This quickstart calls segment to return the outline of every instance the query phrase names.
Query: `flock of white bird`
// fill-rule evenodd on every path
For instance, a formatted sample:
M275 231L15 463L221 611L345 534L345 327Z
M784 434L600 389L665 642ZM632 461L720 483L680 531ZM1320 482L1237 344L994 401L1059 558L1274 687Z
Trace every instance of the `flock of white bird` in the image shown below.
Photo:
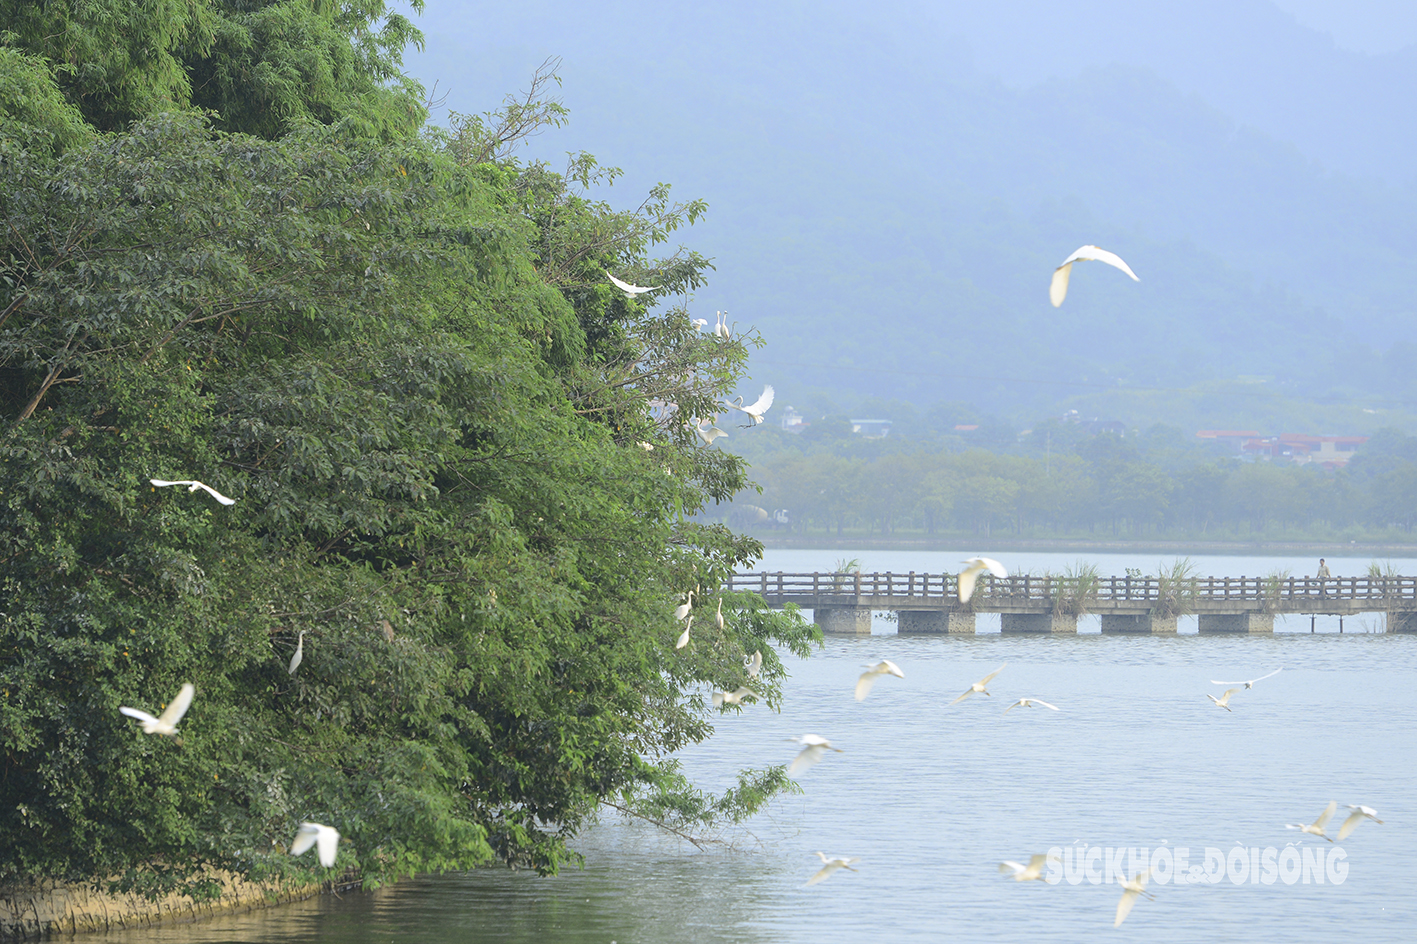
M172 737L180 744L177 726L189 709L195 695L195 685L184 682L177 694L157 716L136 708L120 705L119 712L138 721L144 734ZM340 835L333 827L311 822L301 822L290 848L290 855L299 856L315 845L321 866L329 868L335 865ZM157 479L149 479L153 487L188 486L188 492L205 491L223 505L233 505L236 501L199 481L191 480L172 481ZM295 675L303 659L303 629L298 636L297 646L287 668L289 674Z

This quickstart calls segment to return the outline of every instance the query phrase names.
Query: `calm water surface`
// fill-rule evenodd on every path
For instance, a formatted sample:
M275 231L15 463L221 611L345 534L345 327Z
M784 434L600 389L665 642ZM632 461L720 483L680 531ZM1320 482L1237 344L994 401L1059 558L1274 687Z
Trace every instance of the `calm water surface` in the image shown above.
M115 942L567 942L1073 941L1409 941L1417 939L1417 899L1410 873L1417 805L1417 637L1319 629L1313 636L1305 631L1265 637L897 637L886 622L870 638L832 638L811 660L793 660L782 715L757 706L723 719L713 740L684 754L685 766L707 787L722 788L740 767L789 762L797 748L784 737L821 733L843 749L798 778L806 794L787 798L706 852L638 826L607 822L581 838L587 867L549 879L497 869L415 880L370 894L345 895L187 927L106 936ZM1190 847L1192 864L1203 861L1205 847L1282 847L1300 835L1283 824L1312 821L1330 800L1374 806L1386 824L1365 823L1342 843L1350 871L1342 884L1158 886L1115 932L1116 885L1015 883L998 875L997 863L1071 844ZM1309 573L1316 560L1197 558L1203 573L1253 576L1284 567ZM966 555L859 553L865 568L939 572ZM1233 697L1231 714L1206 700L1210 679L1252 678L1282 665L1285 672ZM907 678L883 678L863 704L850 694L862 661L894 659ZM765 564L771 570L825 569L841 552L771 552ZM802 885L818 866L814 851L861 857L858 873L839 872L821 886ZM1076 555L1016 555L1006 563L1020 570L1062 567ZM1092 554L1104 570L1155 569L1156 559ZM948 701L1005 662L990 691L951 708ZM1002 709L1021 696L1044 698L1064 711ZM1329 559L1334 575L1361 574L1369 561Z

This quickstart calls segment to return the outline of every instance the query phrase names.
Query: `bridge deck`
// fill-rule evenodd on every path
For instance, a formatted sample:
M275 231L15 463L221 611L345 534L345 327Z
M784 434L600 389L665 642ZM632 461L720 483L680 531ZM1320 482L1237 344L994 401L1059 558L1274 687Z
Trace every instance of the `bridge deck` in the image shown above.
M1142 615L1159 607L1181 613L1206 614L1268 613L1346 615L1417 610L1417 577L1270 578L1260 577L1200 577L1176 583L1154 577L1099 577L1093 582L1058 576L981 577L968 604L958 602L956 574L897 573L761 573L733 575L728 589L757 592L773 608L790 602L806 609L853 607L900 611L913 610L1012 613L1044 613L1056 609L1060 601L1080 606L1083 612Z

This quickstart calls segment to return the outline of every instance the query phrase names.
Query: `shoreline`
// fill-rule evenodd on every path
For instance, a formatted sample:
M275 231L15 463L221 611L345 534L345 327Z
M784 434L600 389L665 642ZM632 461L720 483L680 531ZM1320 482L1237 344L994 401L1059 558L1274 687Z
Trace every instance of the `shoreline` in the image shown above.
M1417 543L1403 544L1285 542L1191 541L1148 541L1061 539L970 539L947 538L895 539L815 535L749 534L762 542L765 549L832 550L958 551L963 546L984 547L998 551L1043 551L1147 554L1253 556L1257 557L1303 555L1343 557L1348 556L1417 556Z

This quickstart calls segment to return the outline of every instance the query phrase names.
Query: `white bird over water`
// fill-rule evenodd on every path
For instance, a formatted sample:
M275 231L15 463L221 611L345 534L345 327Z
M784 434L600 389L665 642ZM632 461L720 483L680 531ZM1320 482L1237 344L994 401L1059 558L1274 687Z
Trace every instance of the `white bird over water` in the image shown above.
M1354 811L1346 818L1337 835L1337 840L1342 841L1365 819L1371 819L1380 824L1384 822L1376 816L1376 810L1366 806L1349 804L1348 808Z
M160 716L155 717L141 710L120 705L119 709L122 714L140 720L144 734L158 734L168 736L176 736L176 727L189 708L195 692L194 686L190 683L184 683L179 691Z
M961 562L968 566L958 574L958 596L961 603L968 602L972 595L979 575L986 570L992 575L999 578L1007 578L1008 574L1005 568L998 562L992 559L984 557L974 557Z
M744 697L760 697L756 692L746 687L740 687L732 692L714 691L711 696L714 707L719 708L726 704L735 705L742 705Z
M811 877L805 884L809 886L823 881L840 869L845 869L853 872L858 870L851 868L851 864L859 861L859 857L837 857L829 858L820 851L816 853L821 859L824 864L822 868Z
M1072 263L1078 261L1100 261L1113 266L1123 271L1135 281L1140 280L1126 263L1118 255L1091 245L1084 245L1074 252L1055 270L1050 284L1049 293L1051 303L1056 308L1061 306L1067 293Z
M1036 698L1021 698L1016 702L1007 707L1003 712L1006 713L1017 707L1032 707L1037 706L1047 708L1056 711L1060 710L1056 706Z
M682 633L677 640L675 648L680 649L684 648L688 643L690 639L690 631L693 618L691 614L687 620Z
M607 271L607 276L614 285L623 291L627 296L632 298L637 295L657 290L660 287L641 287L627 283L615 277Z
M1251 689L1254 683L1274 676L1281 672L1282 668L1261 677L1241 682L1225 682L1212 680L1210 684L1223 685L1239 685L1246 689Z
M1305 833L1323 838L1333 843L1331 838L1326 835L1325 830L1326 824L1336 811L1337 807L1336 801L1331 801L1330 803L1313 823L1309 825L1299 824L1286 824L1286 829L1297 829Z
M1047 854L1036 854L1031 856L1027 866L1016 862L1006 860L999 865L999 872L1009 874L1016 881L1042 880L1047 860Z
M890 675L904 679L903 673L897 665L890 660L882 659L879 663L867 664L867 671L861 674L855 687L855 697L858 702L864 700L878 679L883 675Z
M297 856L303 854L313 845L317 846L317 855L321 865L327 868L334 866L340 835L335 828L316 823L302 822L290 849L290 855Z
M212 488L199 481L193 480L185 480L171 481L155 479L150 479L151 484L156 487L165 487L183 485L189 486L187 491L194 492L200 489L207 492L223 505L233 505L236 500L223 495Z
M738 410L752 417L754 426L764 422L764 415L771 406L775 395L774 389L771 385L767 385L757 401L749 405L742 405L742 397L737 398L737 403L729 402L724 404L730 408Z
M758 677L762 666L762 654L760 650L754 653L747 661L746 666L747 673L750 679L754 679Z
M1218 698L1207 693L1207 697L1216 705L1228 711L1234 711L1229 707L1228 702L1231 696L1243 690L1240 688L1230 688L1223 693L1222 697Z
M293 676L301 663L303 659L303 636L304 630L299 631L297 647L290 661L288 668L288 673Z
M841 750L832 746L828 740L814 734L803 734L805 735L788 739L804 745L789 767L787 776L793 776L819 762L827 750L842 752Z
M1153 900L1156 896L1147 892L1145 888L1150 872L1150 868L1141 872L1134 880L1120 882L1124 890L1122 898L1119 902L1114 923L1114 927L1120 926L1129 913L1138 897L1143 896Z
M986 689L987 684L1005 668L1007 664L1007 662L978 682L975 683L960 696L953 701L950 705L957 704L973 694L980 693L987 696L991 694Z

